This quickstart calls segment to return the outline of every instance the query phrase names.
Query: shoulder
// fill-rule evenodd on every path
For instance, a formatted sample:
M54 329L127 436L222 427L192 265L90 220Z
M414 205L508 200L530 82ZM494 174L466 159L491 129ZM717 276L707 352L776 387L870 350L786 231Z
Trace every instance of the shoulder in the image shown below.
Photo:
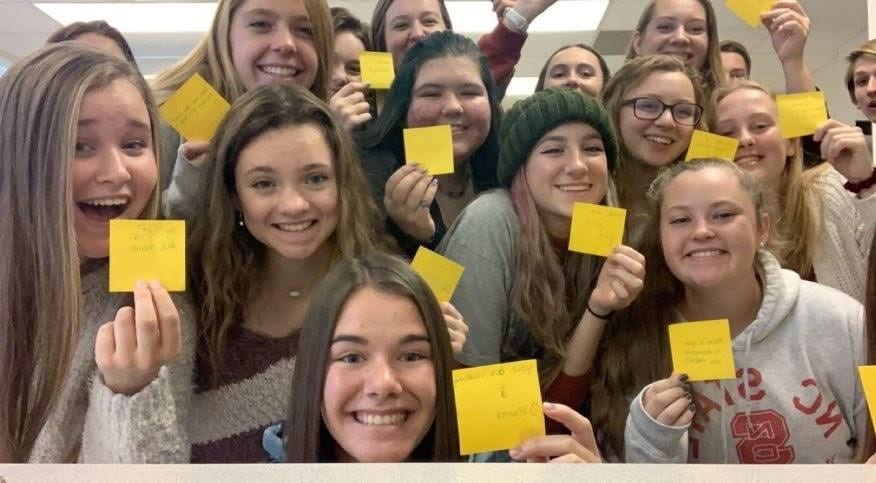
M847 294L835 288L801 279L797 304L801 310L815 314L819 319L832 318L843 318L851 320L863 320L863 307L861 303ZM787 270L782 271L793 273Z
M484 193L476 197L461 213L451 229L458 229L471 228L481 232L505 228L516 232L519 221L510 198L510 193L504 189L496 189Z
M519 232L519 222L512 203L506 190L498 189L481 194L467 206L447 232L440 246L439 251L453 258L467 251L478 253L482 256L506 258L514 251L515 242Z

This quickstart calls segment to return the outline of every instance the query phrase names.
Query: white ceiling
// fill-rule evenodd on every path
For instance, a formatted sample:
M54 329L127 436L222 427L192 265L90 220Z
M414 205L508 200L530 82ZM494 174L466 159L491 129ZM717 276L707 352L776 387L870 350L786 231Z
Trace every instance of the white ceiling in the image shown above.
M819 86L826 92L832 115L848 122L858 117L846 96L842 80L845 68L844 55L867 40L867 0L799 0L812 19L812 31L807 47L807 60ZM527 41L517 72L517 76L536 77L547 56L561 45L580 42L592 43L619 36L624 39L626 34L613 32L631 30L648 0L611 0L598 31L543 34L534 34ZM10 62L42 45L48 35L60 25L34 6L30 0L0 0L0 63ZM720 37L738 40L750 49L753 62L753 74L756 79L776 89L783 88L783 78L764 27L751 29L728 10L720 0L713 0L717 12ZM202 34L177 33L173 34L126 34L144 74L153 74L183 56L196 42ZM330 6L345 6L365 20L369 19L376 0L328 0ZM611 70L616 71L623 61L622 55L606 55ZM484 2L491 0L469 0Z

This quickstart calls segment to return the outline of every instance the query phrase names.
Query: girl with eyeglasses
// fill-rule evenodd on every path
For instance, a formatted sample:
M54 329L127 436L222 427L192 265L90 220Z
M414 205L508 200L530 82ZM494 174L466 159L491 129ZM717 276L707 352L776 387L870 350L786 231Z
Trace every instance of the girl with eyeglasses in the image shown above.
M603 103L618 127L620 151L617 164L613 172L620 205L630 211L628 236L631 245L636 247L642 223L637 221L645 211L646 203L644 194L660 169L683 158L695 129L706 129L704 110L706 99L702 86L702 78L694 69L675 57L656 55L636 58L627 62L605 86L602 96Z

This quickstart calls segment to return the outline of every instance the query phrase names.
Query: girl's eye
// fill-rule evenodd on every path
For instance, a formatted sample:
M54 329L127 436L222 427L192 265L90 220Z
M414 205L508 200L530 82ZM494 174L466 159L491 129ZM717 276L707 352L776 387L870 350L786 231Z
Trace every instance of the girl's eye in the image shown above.
M259 189L259 190L266 189L273 187L273 183L269 180L257 180L251 184L252 188Z
M868 81L868 79L864 77L859 77L859 78L855 80L855 85L858 87L862 87L866 85Z
M302 26L295 29L296 33L309 37L312 36L313 32L312 28L308 25L309 26Z
M584 148L584 151L588 153L594 154L598 154L604 152L604 147L600 146L594 146L596 145L592 146L588 146Z
M337 361L349 364L355 364L360 363L365 359L361 355L353 353L349 353L351 354L346 354L336 359Z
M306 183L311 184L320 184L328 180L328 176L321 174L312 174L307 176Z
M732 218L736 216L736 213L730 212L718 212L720 213L716 213L715 217L717 218L724 219Z
M553 148L547 148L542 150L540 154L551 155L561 155L565 152L564 148L555 147Z
M270 29L272 25L268 22L263 20L259 20L250 22L249 27L257 31L266 31Z
M408 29L410 25L406 22L399 22L394 24L393 23L392 29L396 31L403 31Z
M687 30L689 33L696 34L701 34L705 31L705 27L701 26L697 25L699 26L693 26L688 28Z
M671 24L658 24L655 29L659 32L665 33L669 32L673 29L673 25Z
M147 142L140 140L134 140L136 141L131 141L123 145L123 149L130 151L141 151L147 147Z
M424 26L434 26L438 24L438 21L435 19L431 18L427 18L422 22Z
M82 156L87 155L93 152L93 148L89 145L83 142L76 142L75 147L75 154L78 156Z
M441 96L441 94L437 91L424 91L419 94L420 97L433 98L437 98Z
M676 225L685 223L690 220L689 219L688 217L675 217L677 218L672 218L669 220L669 224L672 225Z
M400 359L405 362L413 362L421 360L430 359L425 355L420 353L414 352L408 352L401 355Z

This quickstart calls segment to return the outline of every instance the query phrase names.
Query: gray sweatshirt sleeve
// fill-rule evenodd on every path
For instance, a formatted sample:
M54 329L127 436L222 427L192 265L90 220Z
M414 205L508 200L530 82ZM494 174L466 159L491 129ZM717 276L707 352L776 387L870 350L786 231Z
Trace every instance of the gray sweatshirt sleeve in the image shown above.
M202 181L202 169L189 161L178 151L169 186L163 193L162 202L162 212L166 219L190 219L192 215L192 204Z
M174 297L180 315L182 335L181 352L173 362L161 368L158 377L136 394L129 396L116 394L103 383L99 370L94 371L82 436L82 444L79 458L82 463L132 463L139 464L162 463L188 463L190 459L190 447L187 428L192 390L192 381L194 368L195 330L190 306L184 304L181 297Z
M644 409L642 400L643 396L650 385L642 389L631 404L624 434L625 458L626 463L686 463L688 452L688 431L689 425L677 427L665 425L653 419Z

